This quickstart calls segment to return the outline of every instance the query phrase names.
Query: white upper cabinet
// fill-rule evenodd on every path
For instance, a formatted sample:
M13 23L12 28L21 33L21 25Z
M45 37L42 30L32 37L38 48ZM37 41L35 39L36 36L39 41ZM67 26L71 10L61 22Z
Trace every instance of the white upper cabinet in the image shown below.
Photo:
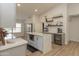
M9 27L7 28L15 27L15 26L16 20L15 22L16 18L16 4L14 3L1 3L0 6L0 27Z

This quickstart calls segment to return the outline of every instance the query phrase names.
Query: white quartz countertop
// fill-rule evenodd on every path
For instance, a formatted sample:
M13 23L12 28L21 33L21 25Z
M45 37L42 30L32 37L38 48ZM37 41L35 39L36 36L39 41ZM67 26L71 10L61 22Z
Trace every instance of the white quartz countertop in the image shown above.
M21 38L17 38L15 39L7 40L11 42L10 43L6 43L6 45L0 45L0 51L1 51L11 48L15 47L25 44L29 43L27 41Z
M37 35L41 36L45 35L43 33L35 32L27 32L27 34Z
M48 32L44 32L42 33L51 34L66 34L64 33L54 33Z
M42 36L46 34L66 34L64 33L56 33L44 32L39 32L41 33L37 32L27 32L27 34L37 35Z

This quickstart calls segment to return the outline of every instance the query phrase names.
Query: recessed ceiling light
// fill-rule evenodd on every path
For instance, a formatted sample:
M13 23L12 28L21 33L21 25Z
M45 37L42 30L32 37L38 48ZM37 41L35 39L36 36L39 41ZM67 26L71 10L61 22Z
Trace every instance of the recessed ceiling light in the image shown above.
M21 4L17 4L17 6L21 6Z
M39 10L37 9L33 10L36 12Z

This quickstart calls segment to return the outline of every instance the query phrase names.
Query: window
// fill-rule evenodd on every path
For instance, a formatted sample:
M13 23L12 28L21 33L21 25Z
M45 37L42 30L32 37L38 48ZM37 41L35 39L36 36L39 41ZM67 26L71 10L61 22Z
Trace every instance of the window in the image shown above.
M13 29L13 33L20 32L21 32L21 23L16 23L16 27L14 28Z
M14 28L5 28L8 33L8 35L4 38L7 39L11 39L16 37L11 33L14 32L12 33L17 33L21 32L21 23L16 23L16 27Z
M6 29L8 33L11 33L14 32L12 33L21 32L21 23L16 23L16 27L14 28L4 28Z

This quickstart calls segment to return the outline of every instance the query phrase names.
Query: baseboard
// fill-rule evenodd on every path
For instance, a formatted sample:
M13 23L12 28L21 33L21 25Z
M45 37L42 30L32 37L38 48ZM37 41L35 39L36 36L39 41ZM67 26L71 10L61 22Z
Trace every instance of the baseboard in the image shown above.
M79 42L79 40L71 40L69 41Z

